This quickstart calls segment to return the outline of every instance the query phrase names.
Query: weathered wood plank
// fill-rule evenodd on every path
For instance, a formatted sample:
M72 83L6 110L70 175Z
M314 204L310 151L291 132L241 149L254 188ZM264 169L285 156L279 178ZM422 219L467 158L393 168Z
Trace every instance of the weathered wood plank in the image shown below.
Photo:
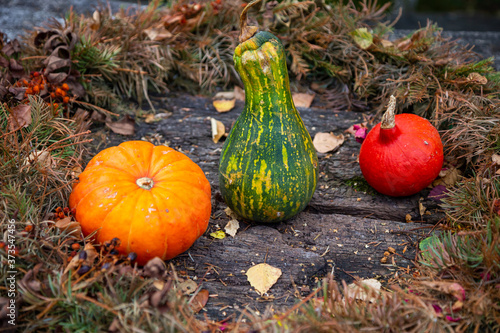
M172 261L175 266L208 289L212 296L201 314L213 319L221 319L232 314L237 314L245 307L262 312L268 305L276 309L293 305L298 301L297 296L305 296L328 273L333 272L337 279L352 280L353 276L367 278L389 274L393 257L397 266L405 267L410 266L415 254L415 241L432 227L423 221L436 223L442 216L432 201L424 200L423 204L433 213L420 216L419 200L426 195L425 191L414 196L403 198L392 198L378 194L365 184L356 159L360 146L352 137L347 137L343 145L336 151L330 154L319 154L320 177L317 190L306 210L289 221L271 225L260 225L240 221L241 227L235 238L228 236L222 240L211 238L210 233L224 227L229 220L224 211L226 206L220 195L218 181L218 161L223 142L215 143L211 140L210 116L226 124L227 133L244 106L239 102L233 111L220 114L215 111L207 98L183 95L176 97L154 99L158 109L165 109L173 113L170 117L154 124L138 123L136 138L124 137L107 133L106 146L115 145L123 141L145 137L156 137L156 143L166 144L185 153L203 169L212 186L213 206L209 228L190 250ZM342 133L352 125L364 121L361 113L345 112L336 113L330 110L318 109L300 109L301 115L312 136L319 132ZM264 262L281 269L283 274L266 298L260 297L250 286L245 273L252 265ZM389 267L379 262L388 247L394 248L399 255L392 255L388 261ZM420 223L405 223L407 214Z

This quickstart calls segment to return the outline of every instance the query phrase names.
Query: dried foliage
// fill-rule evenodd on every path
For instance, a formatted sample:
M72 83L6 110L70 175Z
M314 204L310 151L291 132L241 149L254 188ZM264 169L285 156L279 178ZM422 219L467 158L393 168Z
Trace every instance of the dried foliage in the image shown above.
M0 105L0 173L2 177L0 181L0 188L1 196L0 207L4 214L1 220L6 221L6 215L27 222L37 223L39 218L56 207L64 204L67 200L73 178L71 172L77 166L81 156L84 142L85 131L87 124L80 119L67 119L62 116L62 109L46 104L40 97L30 96L26 104L20 104L14 107L10 107L6 104Z

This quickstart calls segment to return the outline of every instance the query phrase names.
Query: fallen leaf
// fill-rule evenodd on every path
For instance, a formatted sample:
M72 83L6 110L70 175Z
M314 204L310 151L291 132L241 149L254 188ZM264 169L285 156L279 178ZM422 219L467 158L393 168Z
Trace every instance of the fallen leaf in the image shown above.
M500 155L496 154L493 154L492 156L492 160L494 164L499 165L500 165Z
M225 232L221 230L220 230L210 233L210 236L217 239L224 239L225 237Z
M213 118L210 118L211 123L212 135L213 142L216 143L225 135L225 126L222 122L217 120Z
M72 168L71 167L70 174L71 178L74 179L78 178L79 176L83 171L81 167L80 166L76 166Z
M234 238L239 228L239 224L238 220L234 219L231 219L226 225L224 229L226 233L232 236Z
M296 107L300 107L309 108L314 100L315 94L299 93L293 93L292 96L293 101Z
M483 85L487 84L488 81L487 78L478 73L474 72L472 73L471 73L467 76L467 80L478 84Z
M226 209L224 211L228 217L230 217L232 219L238 219L238 215L234 212L228 207L226 207Z
M353 38L356 43L360 48L365 49L369 48L373 42L373 36L371 32L366 28L360 28L351 32L350 34Z
M162 26L160 26L157 28L152 27L144 30L144 31L150 40L155 41L160 41L169 38L173 37L173 34Z
M158 121L159 121L159 119L155 119L155 114L147 114L145 117L145 123L152 123Z
M464 301L466 296L464 287L458 283L454 282L440 281L422 281L421 284L440 291L444 293L449 294L453 296L459 301L463 302Z
M313 144L316 150L321 153L326 153L332 151L342 145L344 141L344 135L340 134L337 136L332 133L325 133L319 132L314 136Z
M384 39L382 39L379 41L381 45L385 48L393 47L394 45L391 41Z
M278 280L282 274L281 269L277 268L265 263L261 263L251 267L246 271L247 278L250 283L256 290L261 296L267 292Z
M236 100L234 91L231 91L227 92L220 92L215 95L213 99L213 105L217 111L218 112L222 113L223 112L227 112L233 109L235 105Z
M51 154L47 151L42 151L38 150L29 154L25 159L22 166L26 166L32 164L36 162L40 167L44 169L47 168L54 168L56 167L56 163Z
M364 123L355 124L351 126L346 130L344 132L352 134L354 136L356 133L358 129L362 128L366 128L367 126L367 122L362 122Z
M227 112L233 109L235 105L235 99L231 99L233 100L215 100L213 101L213 105L217 111L221 113L226 112Z
M239 86L235 86L234 89L234 98L237 100L241 101L245 101L245 91L241 88Z
M79 238L79 237L81 233L81 227L80 223L71 220L71 216L69 216L59 220L55 223L55 227L57 228L62 232L66 232L67 234L77 238Z
M67 274L70 270L74 270L75 269L80 265L80 261L78 257L79 256L74 256L68 264L63 272L63 275Z
M125 115L123 118L115 122L106 122L106 126L108 127L115 133L123 135L133 135L135 132L135 120L131 117L129 115Z
M441 185L445 185L447 187L452 187L461 177L461 171L454 167L450 167L448 168L444 168L440 171L439 176L440 177L433 182L433 186Z
M358 143L363 143L363 142L367 135L368 129L366 126L368 122L366 122L362 123L353 125L346 130L344 131L353 135Z
M444 197L445 199L448 195L447 196L448 191L445 185L437 185L436 187L435 185L429 193L428 197L436 201L441 202Z
M87 254L87 258L85 261L89 266L93 265L95 258L97 258L99 254L98 253L94 246L90 243L88 243L84 246L84 250Z
M209 296L209 291L205 289L202 289L193 297L189 304L191 305L193 311L196 313L203 309L207 302L208 302Z
M425 214L426 208L423 204L422 202L423 198L422 197L419 201L419 213L421 217Z
M165 285L165 281L161 280L155 280L153 283L153 285L156 289L160 291L163 290L163 289Z
M153 277L157 278L162 277L166 270L166 265L164 261L160 258L158 257L154 257L147 262L143 269L143 274L147 277Z
M19 128L24 128L30 125L32 121L31 114L31 106L29 105L21 104L11 109L11 115L9 118L9 130L12 131Z
M346 298L354 299L363 301L374 302L376 299L375 295L380 293L381 284L378 280L374 279L365 279L349 284L347 287L346 294Z
M79 255L75 255L70 262L69 262L64 271L63 274L65 274L70 271L68 270L73 270L77 268L81 265L86 265L92 267L95 259L98 255L98 254L93 245L89 243L87 243L82 251L82 252L85 251L86 253L85 259L82 262Z
M198 287L197 283L190 279L187 280L179 284L179 288L182 292L183 294L188 295L194 293Z

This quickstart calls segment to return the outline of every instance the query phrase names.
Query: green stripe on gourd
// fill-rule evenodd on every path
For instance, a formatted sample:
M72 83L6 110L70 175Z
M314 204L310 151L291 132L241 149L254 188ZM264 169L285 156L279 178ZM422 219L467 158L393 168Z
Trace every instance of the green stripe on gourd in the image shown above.
M229 207L239 215L247 219L260 222L278 222L292 217L303 210L312 197L317 183L317 156L310 137L294 105L291 95L283 47L279 39L267 32L258 32L236 47L234 57L235 67L240 75L245 87L245 107L231 131L223 147L219 168L219 177L221 194Z

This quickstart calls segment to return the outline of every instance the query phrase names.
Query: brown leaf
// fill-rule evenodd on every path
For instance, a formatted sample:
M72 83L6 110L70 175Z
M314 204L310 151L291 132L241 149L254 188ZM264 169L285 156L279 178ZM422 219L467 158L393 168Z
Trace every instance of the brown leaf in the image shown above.
M54 85L58 85L65 81L68 77L68 74L66 73L60 72L62 73L51 73L47 75L46 74L47 81Z
M15 59L11 58L9 61L9 66L10 72L14 78L21 78L25 74L23 66L18 63Z
M84 262L90 266L94 265L93 264L96 257L97 258L99 254L98 253L94 246L90 243L86 243L84 248L84 252L85 250L87 254L87 258Z
M42 290L42 285L40 281L36 278L36 276L43 264L41 263L37 263L34 268L28 271L24 276L19 283L19 284L23 286L23 288L34 292L38 292Z
M87 94L83 86L78 80L77 76L75 76L72 72L72 75L67 77L65 81L65 82L69 87L72 94L76 97L83 97Z
M236 100L241 101L245 101L245 91L241 88L239 86L235 86L234 89L234 96Z
M81 227L80 223L71 220L71 216L69 216L57 221L54 226L59 229L61 232L65 232L70 235L74 237L79 238L79 237L81 233Z
M295 105L297 107L309 108L314 100L315 94L299 93L294 93L293 95L292 93L292 98Z
M166 269L166 265L164 261L160 258L156 257L148 261L144 267L144 272L143 274L147 277L154 277L158 278L162 276L165 273Z
M166 283L163 281L161 289L156 290L150 293L148 301L149 305L153 307L158 309L162 313L167 312L172 305L168 300L168 295L170 290L172 286L172 280L168 280Z
M209 298L209 291L205 289L202 289L197 293L191 301L190 304L194 313L196 313L203 309L207 303Z
M21 50L20 42L16 39L14 39L3 46L2 51L6 56L10 57L15 53L19 53Z
M36 162L38 166L44 169L49 168L47 169L55 168L56 166L56 162L52 156L48 151L42 151L38 150L29 154L29 156L25 158L24 163L23 161L23 166L28 166L26 165L32 164Z
M7 59L1 56L0 57L0 67L5 68L9 67L9 63L11 63Z
M152 27L144 30L144 31L150 40L155 41L161 41L168 38L172 38L173 34L162 26L156 28Z
M267 292L277 281L282 274L282 271L278 268L277 268L265 263L261 263L251 267L246 273L248 281L250 282L251 286L255 288L256 290L261 296Z
M15 99L20 101L24 99L26 88L27 87L12 87L12 86L8 88L8 92L12 94L13 94Z
M453 186L461 177L461 171L454 167L450 167L448 168L444 168L440 171L439 176L440 177L433 182L433 186L444 185L449 188Z
M108 127L115 133L123 135L133 135L135 132L135 120L131 117L129 115L125 115L123 118L115 122L106 122L106 126Z
M9 128L11 131L22 127L24 128L29 126L32 122L31 113L31 106L24 104L20 104L15 107L11 109L11 115L9 118Z
M348 298L365 301L372 302L376 300L375 296L379 294L381 288L381 284L378 280L374 279L365 279L350 284L347 286L346 293L346 298Z
M158 121L159 121L159 119L155 119L155 114L151 113L152 114L147 114L145 117L145 123L152 123Z
M332 133L325 133L319 132L314 136L313 144L316 150L321 153L326 153L332 151L342 145L344 141L344 136L345 135L341 134L337 136Z
M474 72L468 75L467 80L478 84L483 85L487 84L488 81L487 78L478 73Z
M179 287L183 294L187 295L190 294L194 293L198 287L197 283L190 279L187 280L179 284Z
M466 296L464 287L458 283L457 282L437 281L422 281L421 284L425 285L433 289L435 289L447 294L449 294L453 296L459 301L464 301Z
M71 59L65 59L55 56L51 55L43 62L46 66L46 68L44 72L44 76L49 74L60 70L69 68L71 65Z

